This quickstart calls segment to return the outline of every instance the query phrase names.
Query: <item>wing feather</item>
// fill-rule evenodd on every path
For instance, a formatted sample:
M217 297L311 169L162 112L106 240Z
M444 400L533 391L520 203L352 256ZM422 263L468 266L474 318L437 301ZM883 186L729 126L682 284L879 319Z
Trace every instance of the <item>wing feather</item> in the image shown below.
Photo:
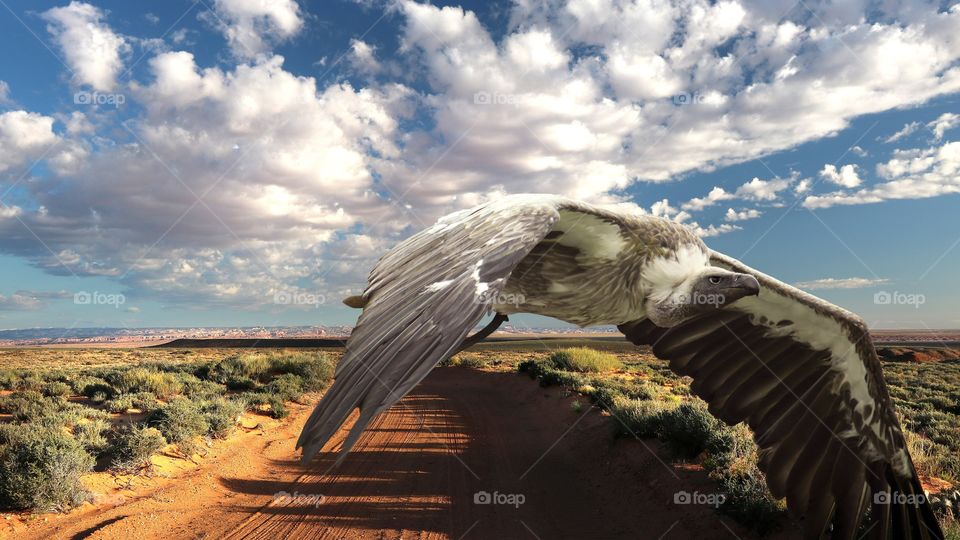
M405 395L438 363L454 353L469 332L492 307L491 299L496 298L513 269L550 230L559 218L556 200L542 197L512 197L505 201L495 202L442 218L436 225L409 238L384 255L370 273L368 286L362 296L364 310L347 342L344 355L336 370L334 382L305 424L297 445L303 448L303 459L308 460L320 450L355 409L360 408L360 415L343 444L338 462L346 455L370 421Z
M935 539L943 535L925 499L882 377L881 366L863 321L851 313L754 270L729 257L715 252L711 254L712 264L755 276L761 284L761 295L740 300L722 310L687 321L669 329L659 328L645 318L618 327L633 343L650 345L655 355L670 361L671 369L692 377L691 391L708 402L712 414L731 424L745 420L753 431L759 448L758 461L773 495L787 498L788 509L804 519L806 537L818 538L832 527L835 538L854 538L868 511L880 537ZM895 500L884 502L884 496L892 496ZM915 500L899 498L912 494Z

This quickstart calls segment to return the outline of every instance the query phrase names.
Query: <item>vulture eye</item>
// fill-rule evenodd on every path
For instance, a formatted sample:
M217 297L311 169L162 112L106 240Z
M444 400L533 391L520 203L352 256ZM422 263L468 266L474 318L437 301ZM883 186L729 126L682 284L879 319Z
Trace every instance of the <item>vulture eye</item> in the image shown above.
M708 279L711 284L719 284L722 280L723 279L719 276L710 276Z

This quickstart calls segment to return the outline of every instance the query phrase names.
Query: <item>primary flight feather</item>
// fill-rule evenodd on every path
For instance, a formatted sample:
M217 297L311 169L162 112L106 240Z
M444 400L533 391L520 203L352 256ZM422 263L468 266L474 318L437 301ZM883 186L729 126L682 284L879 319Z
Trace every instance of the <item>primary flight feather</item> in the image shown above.
M915 471L882 376L880 363L863 321L855 315L713 251L688 226L648 215L614 212L574 200L548 195L514 195L449 215L393 248L376 263L362 296L348 299L348 305L363 308L336 372L336 380L309 418L298 441L306 461L317 453L356 408L361 412L341 448L341 461L371 420L407 394L436 364L458 351L472 328L493 310L498 322L511 313L536 313L580 325L615 325L636 345L650 345L655 355L668 360L673 371L692 377L691 391L706 401L713 415L730 424L747 422L759 446L759 465L774 496L786 497L788 508L802 520L805 534L812 539L829 533L835 538L943 538Z

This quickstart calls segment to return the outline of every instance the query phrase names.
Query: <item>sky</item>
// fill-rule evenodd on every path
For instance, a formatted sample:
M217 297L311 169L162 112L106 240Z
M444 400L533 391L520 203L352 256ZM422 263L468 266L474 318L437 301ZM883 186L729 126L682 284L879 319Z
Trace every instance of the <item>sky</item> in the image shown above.
M960 329L960 3L911 1L626 1L598 0L478 2L236 0L90 1L0 0L0 206L0 328L204 326L351 324L357 315L339 301L362 290L369 269L384 251L447 213L512 193L554 193L681 221L696 229L710 247L860 314L873 328ZM544 327L552 322L531 317L517 323Z

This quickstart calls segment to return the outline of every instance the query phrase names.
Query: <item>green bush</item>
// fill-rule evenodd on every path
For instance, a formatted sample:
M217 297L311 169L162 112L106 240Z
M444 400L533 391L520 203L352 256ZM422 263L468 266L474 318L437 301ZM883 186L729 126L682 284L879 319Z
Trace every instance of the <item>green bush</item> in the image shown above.
M141 411L150 411L159 407L160 404L155 395L148 392L140 392L133 394L121 394L110 400L105 403L106 408L111 412L116 413L124 413L131 409L137 409Z
M178 397L148 415L147 421L149 425L158 429L169 442L179 444L186 442L197 436L207 433L209 426L207 421L203 414L195 403L185 398Z
M0 389L11 390L15 388L20 380L20 376L18 371L9 369L0 370Z
M80 482L80 476L91 470L95 462L93 456L86 452L77 440L60 430L31 426L10 426L4 432L5 445L0 446L0 506L16 509L30 509L40 511L61 511L66 510L86 500L88 494Z
M550 360L556 368L570 371L600 373L622 369L623 365L615 355L585 347L575 347L562 349L551 354Z
M162 399L168 398L183 392L183 386L176 374L138 367L115 371L109 375L108 379L112 386L120 393L129 393L148 392Z
M249 407L253 410L259 410L259 407L265 405L269 406L269 415L276 419L284 418L289 415L284 402L278 395L267 393L254 393L246 396L246 400Z
M225 383L225 385L228 390L242 392L256 389L259 386L257 382L248 377L236 377L228 379Z
M167 441L158 429L141 425L127 425L119 430L113 442L111 468L126 472L131 472L150 465L150 458L166 445Z
M263 390L267 393L274 394L284 401L294 401L299 399L304 393L304 382L300 376L290 373L286 373L276 377L267 384Z
M45 384L42 390L43 395L49 397L67 397L71 395L72 391L71 386L66 383L59 381L55 381Z
M20 390L0 399L0 411L11 414L14 422L29 422L38 421L42 418L55 415L62 410L66 402L60 398L47 398L37 391L33 390Z
M102 393L107 400L114 395L114 389L107 381L99 377L87 375L82 375L73 379L70 383L73 389L76 394L85 396L89 398L93 398L95 394Z
M271 369L277 373L282 374L288 373L299 376L303 382L303 389L307 392L313 392L320 391L328 387L332 380L335 369L335 362L329 355L322 353L282 353L271 358Z
M98 455L108 448L108 442L104 434L110 429L110 424L106 421L102 419L95 419L75 425L73 429L74 438L88 451L94 455Z
M662 401L631 399L615 399L609 411L614 418L614 436L633 436L643 438L657 437L661 430L660 428L665 413L671 411L678 405Z
M718 431L724 428L723 424L709 413L704 402L698 400L684 403L662 414L658 435L677 456L685 458L695 457L705 450L708 444Z
M208 427L208 434L216 438L225 438L231 434L244 410L245 410L245 404L239 401L222 397L218 397L205 401L200 404L200 410L206 420Z
M251 379L257 379L268 374L272 367L272 363L266 356L259 354L245 354L237 356L230 357L205 369L207 378L219 383L226 383L230 380Z

